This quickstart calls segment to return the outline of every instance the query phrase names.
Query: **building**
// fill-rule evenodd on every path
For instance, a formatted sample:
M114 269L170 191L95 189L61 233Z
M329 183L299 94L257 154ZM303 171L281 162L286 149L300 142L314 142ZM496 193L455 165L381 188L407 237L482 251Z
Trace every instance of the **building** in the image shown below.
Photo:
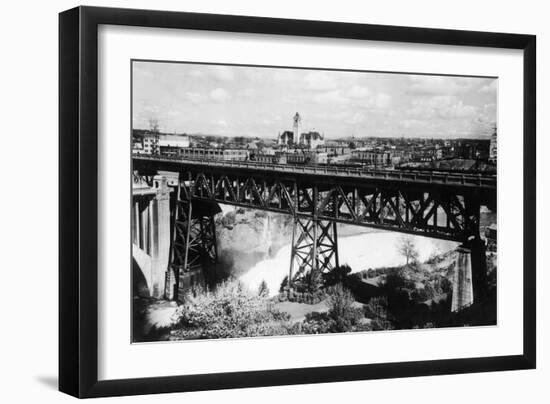
M165 156L173 157L177 157L180 156L180 152L181 148L180 147L172 146L159 146L159 154Z
M391 155L388 151L368 150L352 150L351 154L352 156L351 160L353 161L362 163L366 165L372 165L378 167L383 167L392 165Z
M281 152L270 153L266 153L261 152L250 155L250 160L260 163L275 164L287 164L287 153Z
M272 164L276 162L276 157L275 155L265 154L261 154L257 153L250 156L250 160L256 162L261 163Z
M297 111L293 118L293 138L294 140L298 140L300 135L300 131L301 123L302 118L298 112Z
M244 161L249 159L249 152L247 149L237 148L214 148L192 147L187 148L177 148L178 152L177 156L182 158L189 159L213 160L234 161Z
M351 154L351 150L350 147L346 146L335 146L319 145L316 149L317 152L322 153L327 153L328 157L334 157L338 156Z
M316 149L316 148L324 143L324 139L322 135L318 132L314 131L309 131L311 132L305 132L300 135L299 144L304 146L310 149Z
M159 147L177 147L186 148L190 146L190 140L188 135L164 134L159 135L158 143Z
M314 164L327 164L329 161L328 154L323 152L315 152L317 153L312 153L311 159L311 163Z
M144 151L142 139L137 140L134 138L132 142L132 153L137 154L142 154L146 153Z
M294 152L290 152L284 153L286 156L286 160L287 164L295 165L312 164L314 159L313 155L316 154L302 149L295 149Z
M160 136L158 132L146 132L143 137L143 152L146 154L154 155L159 154L160 151L159 146L159 136Z
M490 143L489 154L489 161L495 164L497 163L497 136L496 129L495 129L491 137Z
M294 132L290 131L284 131L278 135L277 145L292 146L294 143Z
M348 154L344 154L336 156L330 157L328 157L328 162L332 164L344 164L350 161L352 157L352 154L350 153Z

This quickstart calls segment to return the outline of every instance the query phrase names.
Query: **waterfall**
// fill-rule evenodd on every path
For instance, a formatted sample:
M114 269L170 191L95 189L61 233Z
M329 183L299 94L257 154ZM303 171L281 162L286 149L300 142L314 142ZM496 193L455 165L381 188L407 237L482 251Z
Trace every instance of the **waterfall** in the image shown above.
M265 248L267 258L271 256L271 250L273 242L273 238L271 234L271 215L268 213L264 219L263 221L262 238L263 244Z
M341 264L349 264L353 272L358 272L365 269L405 265L405 258L397 253L397 246L402 235L394 232L374 232L342 237L339 241L339 260ZM266 280L271 296L276 295L282 281L289 271L291 247L289 242L281 248L274 256L270 255L250 268L242 268L246 271L238 278L253 291L257 290L262 280ZM419 260L424 263L434 252L443 253L455 249L458 243L441 240L436 240L420 236L414 236L414 242L419 254ZM271 229L267 225L262 233L268 235L272 240ZM271 245L271 239L268 244Z

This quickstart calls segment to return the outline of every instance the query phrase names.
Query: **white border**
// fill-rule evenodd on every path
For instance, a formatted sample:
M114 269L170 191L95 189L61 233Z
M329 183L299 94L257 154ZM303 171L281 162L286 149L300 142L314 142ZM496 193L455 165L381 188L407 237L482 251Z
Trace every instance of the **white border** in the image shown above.
M521 164L523 153L523 117L522 113L523 65L522 51L443 46L224 33L114 26L100 26L98 38L99 182L99 211L98 376L99 380L235 371L423 360L521 354L523 349L522 282L522 216L523 198L514 190L523 189ZM336 335L201 341L178 343L130 344L130 174L130 59L148 59L267 65L299 66L367 70L498 76L499 182L498 197L499 219L498 327L417 330Z

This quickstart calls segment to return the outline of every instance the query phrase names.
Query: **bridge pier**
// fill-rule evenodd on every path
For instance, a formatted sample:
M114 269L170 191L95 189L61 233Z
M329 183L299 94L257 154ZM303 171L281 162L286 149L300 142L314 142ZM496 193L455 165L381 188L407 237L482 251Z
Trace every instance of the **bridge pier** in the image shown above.
M335 221L320 220L307 217L296 216L294 221L293 236L290 267L289 274L289 286L292 286L293 282L299 279L307 279L311 286L315 285L317 280L323 272L328 272L339 265L338 256L337 229L337 225Z
M144 183L134 183L132 207L132 224L133 258L137 266L141 271L146 284L146 288L150 297L160 298L164 297L165 283L165 274L168 264L168 256L170 248L170 210L169 201L170 190L164 177L155 177L152 188Z
M478 301L486 296L487 296L488 286L487 266L486 249L486 243L480 238L470 241L470 246L472 265L472 275L473 285L474 301Z
M455 270L453 280L453 290L451 310L453 312L459 311L482 299L487 294L487 271L485 243L479 238L468 241L457 249L458 255L455 264Z
M453 286L451 310L453 312L459 311L473 304L474 298L472 276L472 270L471 251L467 248L462 246L457 249L458 255L456 259L453 280Z

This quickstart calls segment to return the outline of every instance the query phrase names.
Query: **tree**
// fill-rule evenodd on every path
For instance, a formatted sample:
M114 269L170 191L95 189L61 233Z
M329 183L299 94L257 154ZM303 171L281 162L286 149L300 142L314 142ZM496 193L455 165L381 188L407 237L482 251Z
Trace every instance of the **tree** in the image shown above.
M288 275L282 280L279 290L279 292L284 292L286 288L287 288L289 284L289 280Z
M341 283L339 284L345 283L346 279L352 270L348 265L345 264L340 266L333 268L330 272L323 274L324 281L324 285L327 287L335 285Z
M398 245L399 253L406 258L406 263L407 267L410 263L415 263L419 256L419 255L412 237L408 236L405 236L401 238L399 246Z
M258 293L259 296L262 297L268 297L270 292L266 281L264 280L262 280L259 286Z
M334 325L331 327L333 332L347 332L353 330L353 326L357 325L364 316L363 309L354 307L355 301L351 292L339 283L329 289L329 294L328 305L329 309L327 315L334 321Z

